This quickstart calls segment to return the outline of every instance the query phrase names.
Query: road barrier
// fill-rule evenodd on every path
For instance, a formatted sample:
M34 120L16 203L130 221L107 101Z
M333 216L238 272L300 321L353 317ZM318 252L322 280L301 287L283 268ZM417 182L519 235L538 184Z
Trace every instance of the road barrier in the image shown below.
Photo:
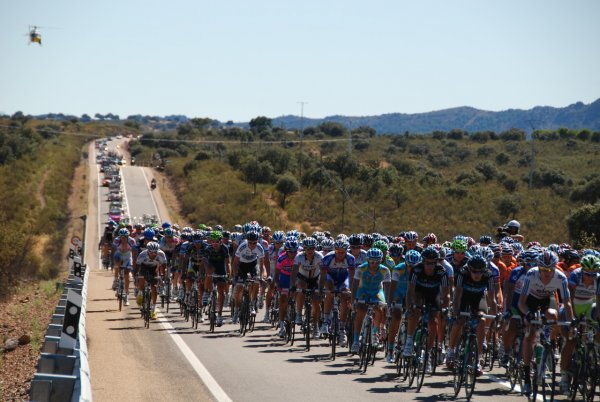
M29 397L31 401L39 402L92 401L90 372L89 370L86 331L86 306L89 271L83 261L80 252L84 246L78 238L74 237L68 256L69 264L69 276L64 284L63 291L45 335L40 357L31 385Z

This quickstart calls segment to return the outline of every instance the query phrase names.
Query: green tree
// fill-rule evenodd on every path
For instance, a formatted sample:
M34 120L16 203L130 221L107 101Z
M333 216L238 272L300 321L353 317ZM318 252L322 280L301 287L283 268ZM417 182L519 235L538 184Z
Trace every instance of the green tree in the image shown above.
M593 238L596 247L600 244L600 203L588 204L573 211L567 218L567 223L569 232L573 240L580 243L585 238Z
M294 176L287 174L280 177L276 184L276 190L280 192L282 196L282 200L281 207L285 210L286 200L287 196L293 193L299 191L300 185Z
M347 131L346 127L339 123L333 122L324 122L319 125L318 128L320 131L329 136L338 137L346 135Z
M511 195L506 195L501 197L496 200L496 204L497 210L502 219L512 217L513 220L516 214L520 211L521 207L519 197Z
M264 116L258 116L250 121L249 124L250 128L253 133L258 134L266 132L270 132L272 128L272 119L268 118Z
M328 160L326 163L326 167L331 170L337 173L341 180L343 185L346 179L354 176L358 173L360 165L358 161L352 155L348 153L344 153L339 155L332 160Z

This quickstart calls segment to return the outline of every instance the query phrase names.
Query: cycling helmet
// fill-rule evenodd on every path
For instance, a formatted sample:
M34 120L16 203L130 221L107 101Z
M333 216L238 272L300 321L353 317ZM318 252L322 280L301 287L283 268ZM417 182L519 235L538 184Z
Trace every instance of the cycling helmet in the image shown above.
M558 257L555 253L551 251L545 250L538 256L538 264L540 267L547 268L555 268L559 261L558 262Z
M367 251L367 256L369 260L374 260L381 261L383 257L383 253L380 249L376 248L372 248Z
M363 242L363 240L361 236L356 234L352 234L348 239L348 242L350 246L361 246Z
M482 235L479 239L479 244L482 245L490 245L493 241L491 236L487 235Z
M238 244L239 245L244 240L244 236L243 233L239 232L235 232L233 233L232 234L232 240Z
M137 230L141 230L143 227L144 226L140 223L135 223L133 227Z
M216 241L217 241L221 240L223 236L221 232L217 230L213 230L210 234L209 236L211 240Z
M511 237L509 236L505 236L499 241L502 243L512 244L515 240Z
M372 248L376 248L381 250L383 252L387 251L389 248L388 244L384 241L382 240L378 240L373 243Z
M163 222L161 226L164 229L172 227L170 226L172 225L168 222L167 221Z
M278 243L283 243L285 239L285 233L282 231L277 231L273 233L272 238L273 242Z
M262 226L261 233L264 234L269 234L271 232L271 228L267 226L263 227Z
M515 220L512 220L508 222L506 226L509 227L513 227L519 229L520 229L520 224L519 222Z
M296 230L288 230L286 234L287 237L293 237L297 239L299 236L299 232Z
M302 242L303 247L306 248L316 248L317 244L317 242L315 238L311 237L306 237Z
M118 232L118 236L129 236L129 231L125 228L121 228Z
M552 244L548 245L547 249L554 252L558 254L560 254L560 246L557 244Z
M407 264L412 265L416 265L422 262L422 257L420 253L418 251L414 250L410 250L406 253L405 258L405 260Z
M169 227L167 228L165 228L163 232L164 236L168 237L172 237L174 234L173 230Z
M298 243L296 239L292 237L290 237L285 241L284 246L284 248L286 251L295 252L298 250Z
M192 236L192 241L195 242L201 242L204 236L202 232L202 231L197 230L199 231L195 231Z
M538 251L532 250L525 250L519 257L522 261L524 266L529 267L536 266L539 255Z
M426 244L433 244L437 243L437 237L434 233L430 233L423 237L422 241Z
M570 245L566 243L561 243L559 247L563 250L572 249L571 245Z
M580 256L578 252L574 250L570 249L563 251L563 258L568 261L579 260L580 258Z
M247 232L253 231L254 227L248 222L243 225L243 229L242 229L244 233L249 233Z
M404 250L402 246L398 244L392 243L389 248L389 252L390 256L394 257L398 257L402 256Z
M451 247L454 252L466 252L467 248L467 244L466 241L460 239L456 239L452 242Z
M180 238L184 241L189 241L191 238L191 234L187 232L182 232L180 236Z
M593 273L597 273L600 272L600 259L599 259L593 255L585 255L581 260L582 271Z
M112 220L108 220L107 225L112 227L117 226L117 223Z
M507 244L505 243L501 245L501 255L503 256L507 255L511 255L511 257L514 253L514 251L510 244Z
M440 258L440 256L438 250L434 247L430 246L424 249L422 253L422 257L428 259L436 259L436 260Z
M471 271L480 271L484 270L487 266L487 262L485 258L479 254L475 254L470 257L467 263L468 266Z
M348 242L344 239L338 239L340 240L336 240L334 244L335 249L342 249L347 250L349 246Z
M149 228L148 228L144 230L143 234L145 239L150 240L152 240L154 237L155 233L153 229Z
M258 241L259 237L258 233L255 231L250 231L245 234L245 238L249 241L255 242Z
M542 245L537 241L532 241L528 242L528 243L526 248L528 249L536 246L540 247Z
M326 237L321 243L321 246L322 250L327 252L331 251L335 248L335 244L333 240L329 238Z
M231 235L231 232L227 231L224 231L222 232L223 238L227 239L230 239Z
M516 255L520 254L523 250L523 248L522 244L518 242L515 242L511 244L511 246L513 249L513 254Z
M213 230L221 232L223 232L223 226L221 225L215 225L213 228Z
M473 245L469 247L468 252L470 256L471 256L482 253L481 252L481 246L477 245Z
M155 242L150 242L146 245L146 249L149 251L147 252L158 252L160 248L159 243Z
M372 235L368 234L367 234L363 236L363 245L368 246L366 247L371 247L374 241Z
M236 224L235 226L234 224L233 231L236 232L242 232L242 225L238 224Z
M418 239L418 233L414 231L409 231L405 233L404 237L406 241L417 241Z
M488 262L492 261L494 257L494 253L489 247L485 247L485 246L480 248L480 252L479 254Z
M474 239L471 237L467 237L466 239L467 243L467 247L470 247L476 243Z

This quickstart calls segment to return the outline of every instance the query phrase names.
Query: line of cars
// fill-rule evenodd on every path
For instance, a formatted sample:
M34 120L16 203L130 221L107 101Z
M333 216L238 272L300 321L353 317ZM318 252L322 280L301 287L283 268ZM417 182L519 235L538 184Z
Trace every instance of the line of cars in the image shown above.
M100 164L100 171L102 174L101 185L108 188L107 201L109 202L108 213L108 219L118 223L122 221L129 224L129 218L126 214L125 201L123 194L121 173L119 165L121 165L123 158L116 152L108 149L107 142L100 142L101 146L97 147L98 151L97 156L97 163Z

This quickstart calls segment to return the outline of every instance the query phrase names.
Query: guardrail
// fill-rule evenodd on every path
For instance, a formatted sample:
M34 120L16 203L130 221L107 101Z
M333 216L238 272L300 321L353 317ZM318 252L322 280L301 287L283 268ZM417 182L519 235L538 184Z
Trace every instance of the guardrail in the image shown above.
M69 276L64 284L63 292L57 305L46 333L36 371L32 380L29 395L30 401L39 402L92 401L90 373L89 369L86 332L86 305L89 271L83 261L83 256L79 251L79 244L73 244L70 249L68 258L69 262Z

